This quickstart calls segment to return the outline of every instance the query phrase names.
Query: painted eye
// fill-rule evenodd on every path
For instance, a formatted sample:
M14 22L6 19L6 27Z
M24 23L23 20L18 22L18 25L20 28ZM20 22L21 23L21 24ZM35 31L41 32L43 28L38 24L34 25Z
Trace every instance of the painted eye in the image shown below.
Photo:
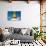
M12 40L11 42L13 42Z

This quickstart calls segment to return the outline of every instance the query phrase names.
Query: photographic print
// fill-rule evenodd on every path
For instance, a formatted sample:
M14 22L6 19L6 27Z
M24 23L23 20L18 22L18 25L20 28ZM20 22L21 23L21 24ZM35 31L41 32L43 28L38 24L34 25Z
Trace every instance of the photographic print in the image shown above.
M8 11L8 20L10 21L14 20L12 21L16 20L14 21L20 21L21 19L21 11Z

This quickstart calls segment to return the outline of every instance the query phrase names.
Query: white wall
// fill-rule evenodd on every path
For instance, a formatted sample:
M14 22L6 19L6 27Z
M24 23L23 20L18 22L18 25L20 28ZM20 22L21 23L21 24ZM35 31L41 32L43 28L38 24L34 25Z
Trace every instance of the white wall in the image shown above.
M34 1L33 3L33 1L28 4L27 3L23 1L24 2L19 1L19 2L16 1L15 3L14 1L11 3L5 2L1 2L0 0L0 20L3 20L2 21L2 26L0 26L0 27L4 27L3 28L7 26L8 27L12 27L10 26L15 27L23 27L21 28L26 27L26 28L29 27L36 26L40 26L40 4L39 3ZM7 12L10 11L19 11L20 9L21 13L21 21L8 21L7 18ZM1 21L0 22L1 24Z

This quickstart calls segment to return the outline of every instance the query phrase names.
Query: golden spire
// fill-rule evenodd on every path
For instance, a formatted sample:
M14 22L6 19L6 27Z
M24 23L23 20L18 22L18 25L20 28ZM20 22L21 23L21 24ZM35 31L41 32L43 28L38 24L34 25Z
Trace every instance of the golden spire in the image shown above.
M16 14L14 10L13 14L13 18L16 18Z
M14 11L13 13L12 20L16 20L16 12Z

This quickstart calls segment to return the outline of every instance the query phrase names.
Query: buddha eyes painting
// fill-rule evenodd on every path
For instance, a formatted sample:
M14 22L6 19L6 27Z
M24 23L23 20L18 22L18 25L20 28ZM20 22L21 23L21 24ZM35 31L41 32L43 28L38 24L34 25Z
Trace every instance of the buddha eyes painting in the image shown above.
M11 21L11 20L16 21L20 21L21 19L21 11L8 11L8 20Z

